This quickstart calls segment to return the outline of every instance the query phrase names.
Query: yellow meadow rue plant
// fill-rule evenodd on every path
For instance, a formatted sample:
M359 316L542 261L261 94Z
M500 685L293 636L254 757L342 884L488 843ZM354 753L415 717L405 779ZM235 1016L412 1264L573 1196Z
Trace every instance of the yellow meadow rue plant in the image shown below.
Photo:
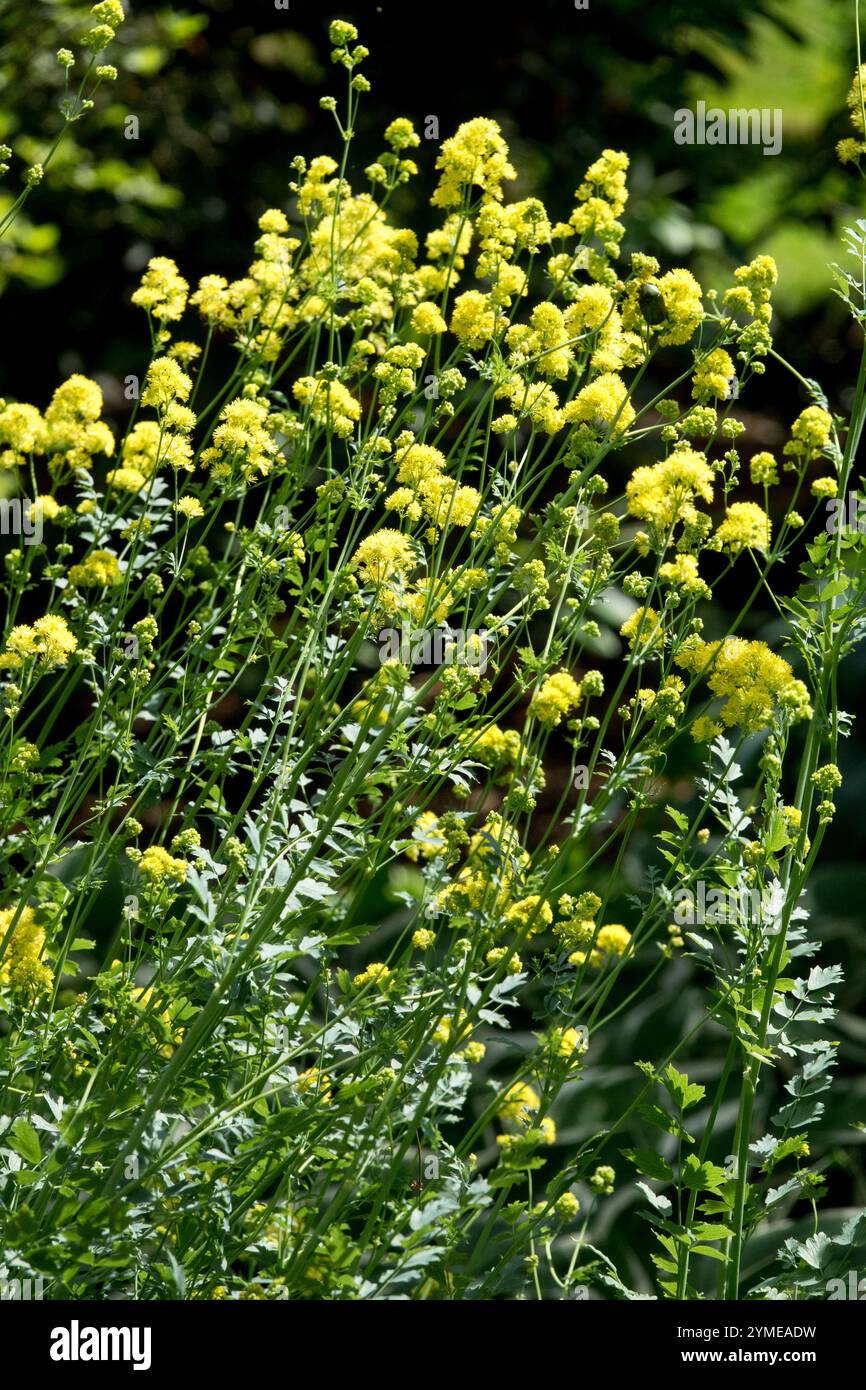
M391 217L393 190L419 176L413 123L394 120L360 190L347 177L367 54L352 23L334 20L329 33L346 98L325 98L342 150L295 163L285 205L261 216L247 273L230 282L215 269L192 287L172 258L154 255L133 295L149 345L139 400L119 431L94 380L76 373L47 404L0 402L0 465L37 503L51 540L7 553L8 599L0 662L4 711L0 939L3 1098L0 1181L26 1205L26 1222L4 1200L2 1258L41 1270L48 1246L70 1255L44 1269L57 1296L334 1298L568 1296L580 1277L616 1298L632 1295L606 1255L559 1267L553 1239L580 1215L589 1225L624 1174L599 1161L618 1129L560 1144L556 1121L606 1028L685 955L707 976L707 1013L729 1031L729 1053L703 1130L682 1118L705 1094L668 1057L638 1064L633 1101L663 1133L664 1151L630 1150L659 1240L659 1293L703 1297L717 1268L721 1296L792 1297L811 1287L802 1250L789 1243L771 1269L746 1275L742 1253L768 1214L816 1190L800 1160L834 1056L815 1029L832 1016L835 965L797 972L809 943L802 896L834 809L839 742L851 725L836 703L836 671L864 630L862 537L823 527L827 504L846 497L866 412L864 356L849 420L833 419L815 384L782 452L740 459L735 401L772 361L773 260L760 255L716 298L686 268L620 252L628 203L628 155L604 149L578 183L568 221L554 223L539 199L510 200L516 170L496 121L472 119L441 143L430 197L437 221L424 239ZM660 825L655 786L677 739L702 763L693 796ZM617 894L618 867L635 836L657 843L640 895ZM779 1057L800 1068L763 1137L753 1126L755 1092L772 1093ZM752 592L728 631L719 633L713 590L735 566ZM770 589L786 621L772 645L745 634L757 596ZM98 951L86 933L105 883L117 885L124 908ZM112 2L97 5L85 47L102 54L123 14ZM542 1018L536 1040L506 1042L510 1015L528 1002ZM713 1127L740 1078L733 1164ZM863 324L862 256L840 285L854 317ZM709 888L732 909L682 915L683 899ZM772 497L783 470L793 474L786 511Z

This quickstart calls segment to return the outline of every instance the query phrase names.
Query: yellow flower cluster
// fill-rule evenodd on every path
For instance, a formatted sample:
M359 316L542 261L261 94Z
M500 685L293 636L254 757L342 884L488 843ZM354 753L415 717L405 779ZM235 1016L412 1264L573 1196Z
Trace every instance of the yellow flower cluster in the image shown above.
M557 727L564 717L578 707L582 695L581 686L568 672L562 671L547 677L532 697L529 707L529 715L538 719L541 724L549 728Z
M866 147L863 116L864 98L866 91L866 64L862 64L854 73L851 87L847 96L847 102L851 125L860 137L847 137L838 142L836 150L841 163L858 163L860 158L866 151Z
M496 122L488 118L480 117L461 124L455 134L444 141L436 162L436 168L441 171L439 183L431 198L431 205L444 208L459 207L466 196L476 189L495 199L502 199L501 185L504 179L515 179L516 172L509 161L508 147Z
M628 389L620 376L615 373L602 373L580 390L574 400L564 407L561 418L565 424L584 424L595 435L602 436L609 433L611 439L621 439L635 418L635 411L630 401Z
M161 886L167 879L182 884L186 879L189 866L187 859L171 855L163 846L153 845L143 851L137 861L139 872L153 886ZM132 858L133 853L128 852Z
M686 448L680 448L658 463L637 468L626 486L626 499L628 510L632 515L650 522L662 534L678 522L692 523L697 515L695 503L698 499L710 504L713 499L713 471L703 453Z
M401 533L391 528L382 528L361 541L352 558L351 567L358 570L364 583L380 586L393 576L401 576L415 565L416 561L411 541Z
M823 408L816 406L809 406L799 415L792 425L791 439L784 447L784 455L806 462L824 450L830 443L832 427L832 418Z
M723 348L716 348L699 360L696 366L692 381L692 396L701 403L713 399L721 400L729 398L735 374L734 364L728 353Z
M308 410L311 418L318 425L344 439L352 436L356 425L361 416L361 406L341 382L307 375L293 384L293 395Z
M595 936L594 944L588 953L581 950L574 951L569 957L569 963L580 966L587 962L594 969L598 969L605 965L610 958L621 957L628 952L631 942L631 933L622 924L609 924L601 927Z
M43 418L36 408L25 403L13 403L0 410L0 445L8 446L0 451L0 467L8 469L25 464L30 455L48 455L50 467L55 471L64 465L74 471L90 468L93 456L97 454L113 455L115 441L111 430L100 418L103 406L102 392L97 382L75 373L57 388Z
M785 710L793 721L811 717L812 711L806 686L794 677L790 665L762 642L730 637L714 642L707 642L692 636L683 644L675 658L677 665L697 677L705 677L713 694L724 699L720 714L721 724L710 725L706 721L692 731L700 738L712 737L724 727L738 726L747 732L757 732L770 726L777 710Z
M515 730L503 730L496 724L491 724L478 735L473 737L468 755L491 769L496 770L515 763L520 753L521 741L520 734Z
M405 515L412 522L426 515L433 528L451 526L467 526L477 518L482 498L475 487L458 484L446 475L447 459L437 448L413 441L398 450L397 482L401 485L386 498L385 507ZM431 529L430 539L435 538L437 529Z
M693 554L680 553L674 561L661 564L659 571L659 577L662 583L667 584L691 598L711 598L711 590L699 573L698 560Z
M769 549L771 540L771 524L769 516L759 505L749 502L733 502L727 509L725 518L717 528L712 545L736 555L745 549L754 549L765 553Z
M219 423L214 431L212 444L201 455L202 465L209 468L213 477L224 480L240 477L249 482L269 474L278 453L278 446L269 424L269 412L266 403L242 397L228 403L220 412Z
M68 573L69 584L78 588L113 586L121 582L122 575L117 557L109 551L97 549L91 552L83 562L72 566Z
M14 907L0 910L0 946L4 942L14 917L18 914L18 918L0 962L0 987L7 987L15 994L19 994L32 1001L49 992L53 982L53 974L42 958L45 942L45 931L37 922L32 908L25 906L19 910Z
M0 656L0 669L19 669L29 660L33 659L37 670L50 670L67 664L69 657L77 650L78 642L69 629L65 619L58 615L49 614L37 619L32 625L19 625L13 628L7 639L4 652Z
M149 260L140 286L131 296L132 303L145 309L151 317L163 324L179 320L185 312L189 289L188 283L180 274L175 261L167 257L156 257Z

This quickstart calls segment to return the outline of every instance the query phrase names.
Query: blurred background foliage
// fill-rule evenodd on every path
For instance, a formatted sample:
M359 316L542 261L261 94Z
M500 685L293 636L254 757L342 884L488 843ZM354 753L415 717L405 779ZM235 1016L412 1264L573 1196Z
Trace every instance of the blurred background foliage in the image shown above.
M780 268L775 327L778 349L806 377L820 379L834 410L849 405L860 343L831 287L842 227L862 213L861 180L837 163L834 146L848 131L844 100L854 68L853 3L846 0L722 0L702 9L689 0L592 0L585 11L568 0L535 0L529 5L382 0L336 8L317 0L203 0L189 7L125 2L129 17L108 57L121 69L118 83L99 92L96 110L71 129L45 179L0 250L0 287L5 328L0 393L45 405L59 377L80 369L100 379L118 423L123 424L122 377L146 367L146 332L128 297L151 254L173 255L190 282L206 272L238 277L249 262L257 217L266 207L287 205L291 157L335 151L337 134L318 99L342 93L328 60L327 23L335 14L355 21L373 57L366 66L374 91L364 102L349 174L362 188L364 167L381 152L383 128L394 116L437 117L442 138L473 114L489 114L501 121L520 175L509 196L543 198L554 217L567 217L583 171L605 145L626 149L632 158L625 253L637 248L694 270L705 285L725 286L734 267L760 253L772 253ZM812 1156L830 1183L828 1230L840 1224L844 1209L866 1203L862 1141L866 1107L863 941L866 927L866 749L862 724L845 749L839 811L808 895L827 963L841 961L848 977L839 999L840 1070ZM610 1123L629 1106L637 1089L636 1057L659 1061L705 1011L705 986L689 963L680 961L594 1040L585 1081L569 1090L557 1118L563 1151ZM58 129L63 76L53 54L79 34L86 7L50 0L4 0L0 44L0 137L16 156L0 193L0 215L25 166L40 158ZM767 158L759 146L678 146L673 139L673 112L702 100L709 106L782 108L783 151ZM664 802L688 805L698 767L696 751L684 738L658 790L659 806L609 882L611 920L629 920L628 896L643 889ZM780 448L791 420L808 399L792 377L773 363L737 411L748 427L740 452ZM592 1233L634 1285L649 1291L652 1274L633 1186L623 1183L603 1207ZM403 867L367 885L361 911L383 945L402 920L397 894L413 871ZM392 211L422 230L434 220L426 203L438 146L422 140L419 179L397 192ZM708 1027L678 1064L710 1089L721 1069L725 1035ZM856 712L866 677L862 652L843 667L839 701ZM807 1232L812 1211L802 1202L780 1221L768 1242ZM779 639L776 614L756 612L748 636ZM550 768L549 806L554 806L568 770L563 746L562 769ZM527 1008L505 1047L519 1047L535 1024ZM109 885L100 909L109 922L120 910L119 889ZM654 1145L657 1136L636 1122L621 1141ZM719 592L722 606L735 612L740 591L732 584ZM612 1146L604 1156L625 1180L629 1167ZM504 1044L494 1043L484 1067L496 1070ZM623 980L634 987L645 964L636 963ZM126 139L130 115L138 119L138 139ZM733 1126L734 1093L720 1120Z

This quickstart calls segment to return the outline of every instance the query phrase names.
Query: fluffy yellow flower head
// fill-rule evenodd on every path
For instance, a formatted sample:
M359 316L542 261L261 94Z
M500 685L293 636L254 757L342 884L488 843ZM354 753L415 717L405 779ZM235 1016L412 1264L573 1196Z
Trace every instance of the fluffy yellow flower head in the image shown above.
M713 545L737 555L744 549L753 549L765 553L769 548L771 540L771 522L767 514L759 505L749 502L735 502L728 507L725 518L716 529Z
M0 963L0 987L9 987L13 993L20 994L32 1001L49 992L53 982L52 972L42 959L46 931L37 922L32 908L25 906L20 911L17 921ZM11 907L0 911L0 944L4 940L18 909Z
M809 406L799 415L792 426L792 438L784 447L783 454L797 458L808 459L822 451L830 442L832 426L832 418L823 408L816 406Z
M492 338L496 327L496 313L491 304L490 297L477 290L470 290L458 296L455 301L450 327L462 346L472 349L479 349Z
M435 167L441 171L440 181L431 198L432 205L445 208L460 207L465 191L479 190L498 200L502 198L501 185L504 179L515 179L516 173L509 161L509 151L498 124L491 119L480 117L461 124L454 135L443 142Z
M711 590L699 574L698 561L694 555L682 553L677 556L675 561L665 563L660 566L659 573L660 580L691 597L711 598Z
M713 471L703 453L689 449L679 449L657 464L637 468L626 486L626 499L629 512L634 516L651 522L660 530L665 530L678 521L690 521L695 515L694 501L699 499L709 503L713 498Z
M659 343L666 346L682 345L690 340L703 317L701 286L688 270L680 268L669 271L656 282L662 295L666 313L665 325L659 335Z
M534 693L529 706L529 715L538 719L541 724L550 728L558 726L562 719L578 706L581 696L581 686L568 672L562 671L547 677L539 689Z
M570 424L577 423L587 424L595 433L601 435L611 431L611 438L620 438L627 430L635 417L635 412L628 397L628 389L620 376L615 373L603 373L581 389L576 398L565 406L561 412L563 421Z
M69 657L78 648L77 640L70 631L64 617L48 614L36 620L32 626L20 625L13 628L7 639L5 651L0 657L0 669L18 669L29 659L35 658L37 669L47 670L66 665Z
M633 650L637 647L642 650L651 650L658 646L663 637L659 614L651 607L638 607L632 615L620 628L620 635L628 640L629 647Z
M437 305L431 301L423 301L416 306L412 315L411 322L412 330L422 336L438 335L446 331L447 324Z
M113 553L103 550L94 550L83 562L72 566L68 573L69 583L78 588L112 586L120 583L122 576L117 558Z
M187 400L192 389L192 381L175 360L169 357L163 356L152 361L146 374L144 388L141 395L141 405L152 406L159 410L165 410L176 401L183 402Z
M269 474L278 451L276 441L268 426L269 413L266 403L240 397L225 406L220 413L220 422L214 431L212 445L203 451L201 458L203 466L209 467L214 477L223 479L239 474L247 481Z
M349 438L353 434L355 425L361 416L361 406L341 382L309 376L298 379L293 386L293 394L300 403L308 408L314 422L341 438Z
M189 288L188 282L181 276L173 259L166 257L154 257L149 261L140 286L132 295L132 303L147 310L150 315L161 323L177 321L182 317L186 307Z
M399 532L389 528L383 528L360 542L351 561L351 566L358 569L364 582L375 585L383 584L393 573L402 574L415 565L415 558L410 539Z
M683 644L675 659L677 664L695 676L705 676L712 692L725 700L719 717L725 727L738 726L748 732L756 732L770 726L777 708L786 709L794 720L810 717L812 712L807 690L802 681L795 679L790 665L761 642L731 637L715 642L705 642L695 636ZM711 738L712 734L706 726L702 726L702 736Z
M705 402L711 399L727 399L731 393L731 387L735 374L734 364L728 353L722 348L716 348L706 355L696 366L692 384L692 396L700 402Z
M503 1118L518 1122L528 1122L532 1113L537 1111L540 1106L540 1099L536 1091L527 1083L515 1082L506 1091L499 1102L499 1113Z
M138 861L139 872L153 885L161 885L167 878L181 884L185 881L189 866L185 859L172 856L163 846L152 845L145 850Z

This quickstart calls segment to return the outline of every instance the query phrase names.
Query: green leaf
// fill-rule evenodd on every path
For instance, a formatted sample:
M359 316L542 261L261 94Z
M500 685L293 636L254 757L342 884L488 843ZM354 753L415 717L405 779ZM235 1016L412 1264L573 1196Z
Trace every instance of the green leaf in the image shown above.
M703 1190L717 1192L728 1177L723 1168L708 1161L701 1163L695 1155L689 1155L683 1167L682 1180L685 1186L692 1190L699 1191Z
M42 1158L41 1145L35 1128L24 1117L19 1117L12 1125L10 1131L10 1146L24 1161L33 1166L39 1163Z
M699 1101L705 1096L705 1087L696 1083L690 1083L686 1074L678 1072L673 1065L669 1064L662 1078L663 1083L671 1096L678 1104L683 1111Z
M673 1173L667 1162L658 1154L654 1150L642 1148L623 1150L622 1152L624 1157L633 1163L640 1173L656 1181L669 1182L673 1181Z

